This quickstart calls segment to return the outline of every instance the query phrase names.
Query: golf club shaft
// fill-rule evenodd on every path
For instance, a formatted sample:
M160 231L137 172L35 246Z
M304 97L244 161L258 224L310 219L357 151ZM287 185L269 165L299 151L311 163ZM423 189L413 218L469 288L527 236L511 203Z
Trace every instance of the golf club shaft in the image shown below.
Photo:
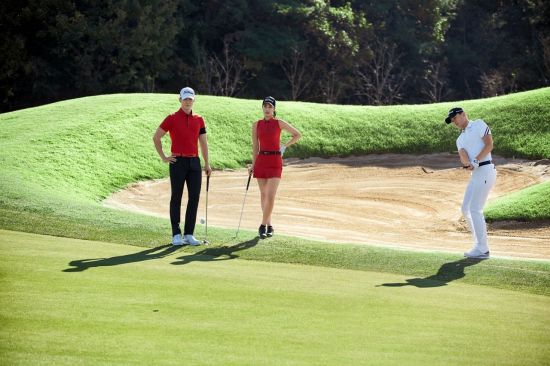
M210 175L207 175L206 194L206 200L205 219L205 242L207 242L208 226L208 197L209 187Z
M248 179L246 187L245 194L243 200L240 217L237 230L235 237L236 238L237 238L240 228L242 218L244 210L245 203L249 187L252 175L252 173L249 173Z

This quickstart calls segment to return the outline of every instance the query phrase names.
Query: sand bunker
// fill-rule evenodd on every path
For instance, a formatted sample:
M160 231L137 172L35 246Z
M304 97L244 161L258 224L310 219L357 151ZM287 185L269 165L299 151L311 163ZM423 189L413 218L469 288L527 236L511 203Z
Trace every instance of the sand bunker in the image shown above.
M273 216L276 233L331 242L348 242L423 250L442 250L460 253L470 248L471 238L461 217L460 204L470 174L457 166L457 156L449 154L411 155L384 154L359 157L324 159L314 158L305 160L285 159L285 165ZM500 224L490 226L489 243L493 255L516 257L550 259L550 225ZM247 179L247 170L241 169L233 171L214 171L210 181L208 217L210 226L236 229L238 222ZM133 184L126 189L111 196L104 202L109 206L168 218L170 188L168 179ZM497 183L489 199L514 191L550 178L550 166L531 162L505 159L496 157ZM254 179L250 185L241 228L256 230L261 220L259 190ZM198 220L205 216L205 185L203 185ZM202 226L195 231L198 237L202 236ZM182 217L184 214L187 191L184 195Z

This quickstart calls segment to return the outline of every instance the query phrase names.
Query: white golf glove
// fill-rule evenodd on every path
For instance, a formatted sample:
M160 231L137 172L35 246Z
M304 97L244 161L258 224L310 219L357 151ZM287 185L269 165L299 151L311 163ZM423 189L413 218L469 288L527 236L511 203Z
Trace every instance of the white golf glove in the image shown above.
M474 170L478 168L479 166L479 161L477 159L473 159L470 163L470 164Z
M279 152L280 150L281 155L283 155L286 149L286 146L283 144L281 144L280 147Z

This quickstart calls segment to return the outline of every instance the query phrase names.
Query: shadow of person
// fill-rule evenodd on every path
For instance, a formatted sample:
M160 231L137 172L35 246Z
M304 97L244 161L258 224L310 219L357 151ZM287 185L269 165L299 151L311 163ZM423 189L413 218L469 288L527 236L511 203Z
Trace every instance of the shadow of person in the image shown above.
M113 266L161 258L166 256L177 250L180 247L176 247L170 244L160 246L144 250L140 252L106 258L99 258L75 260L70 262L69 265L74 267L64 269L63 272L81 272L93 267L109 266Z
M482 259L465 258L457 261L445 263L441 266L436 274L423 278L415 278L407 279L405 283L385 283L377 286L395 287L412 286L420 288L425 288L445 286L450 282L457 280L461 278L465 277L464 269L469 266L475 265L484 260Z
M210 261L229 260L238 258L239 256L234 253L236 252L252 248L258 243L259 237L254 238L254 239L236 244L232 246L226 247L227 246L219 247L207 248L193 254L183 256L176 258L178 260L170 264L177 265L182 265L197 261Z

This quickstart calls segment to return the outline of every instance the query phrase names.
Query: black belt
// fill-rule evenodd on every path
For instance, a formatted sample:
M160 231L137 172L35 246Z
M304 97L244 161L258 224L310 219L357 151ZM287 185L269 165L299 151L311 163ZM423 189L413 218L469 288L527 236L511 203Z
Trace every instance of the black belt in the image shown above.
M264 155L281 155L281 152L279 151L260 151L259 154Z
M492 160L488 160L488 161L481 162L479 163L479 167L486 165L492 164L493 163Z

